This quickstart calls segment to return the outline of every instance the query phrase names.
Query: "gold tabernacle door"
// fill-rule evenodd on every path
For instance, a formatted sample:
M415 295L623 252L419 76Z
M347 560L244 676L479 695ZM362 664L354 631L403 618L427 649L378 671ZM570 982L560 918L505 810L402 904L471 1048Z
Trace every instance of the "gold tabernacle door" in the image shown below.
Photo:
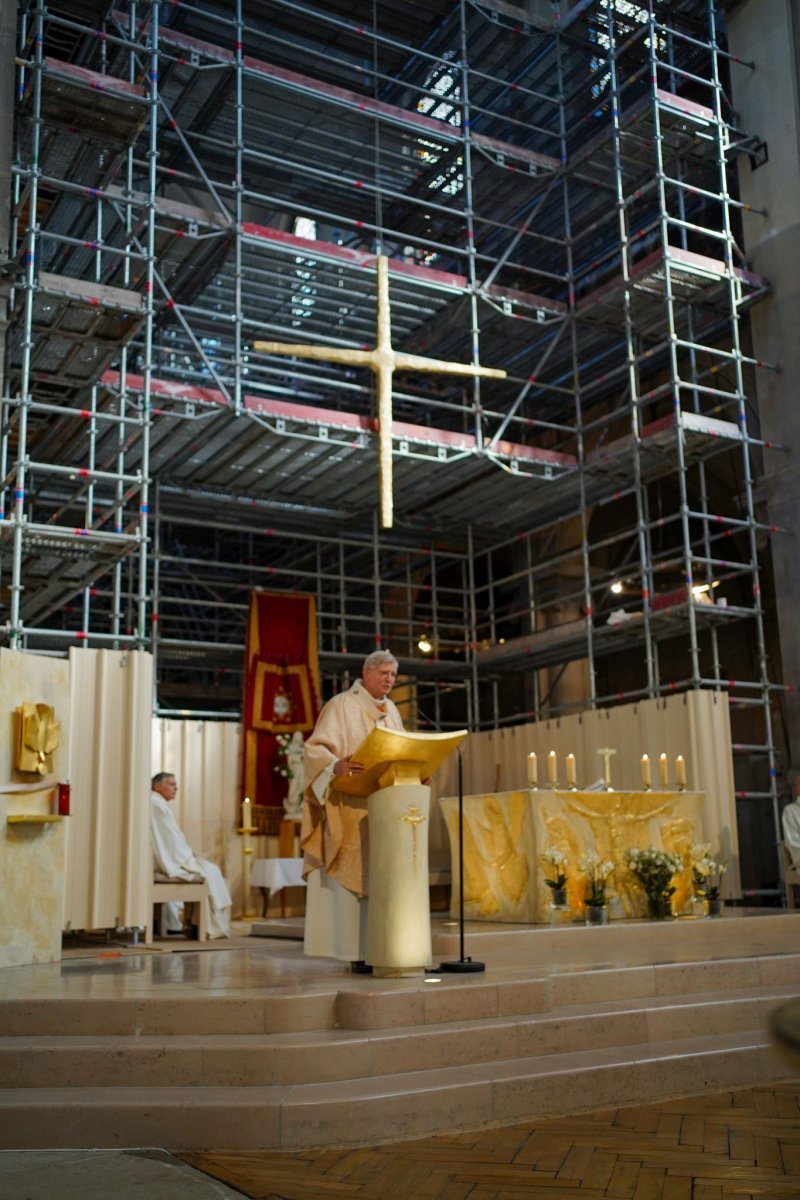
M351 761L362 763L365 770L355 776L338 778L335 789L355 796L368 796L379 789L402 783L418 784L432 775L436 770L467 736L468 730L448 732L425 733L389 730L377 726L350 757Z

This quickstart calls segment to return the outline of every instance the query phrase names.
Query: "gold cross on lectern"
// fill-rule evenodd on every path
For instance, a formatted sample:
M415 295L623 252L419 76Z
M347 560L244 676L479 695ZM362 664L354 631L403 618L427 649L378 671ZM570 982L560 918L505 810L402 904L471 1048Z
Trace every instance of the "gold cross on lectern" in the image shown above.
M391 528L393 521L392 456L392 384L394 370L410 370L431 373L442 373L475 377L506 378L506 371L428 358L393 350L391 343L391 327L388 280L388 258L382 255L377 257L377 346L370 350L325 347L258 340L254 344L254 351L368 367L377 377L381 523L384 528Z
M411 826L413 839L412 856L413 867L416 867L417 859L417 826L425 821L426 818L417 806L409 806L408 812L399 819L407 823Z

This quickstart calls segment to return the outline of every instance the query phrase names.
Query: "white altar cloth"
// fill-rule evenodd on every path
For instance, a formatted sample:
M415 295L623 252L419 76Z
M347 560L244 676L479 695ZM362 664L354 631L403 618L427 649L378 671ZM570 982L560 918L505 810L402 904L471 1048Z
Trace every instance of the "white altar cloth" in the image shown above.
M252 886L264 888L271 893L280 891L286 887L301 886L306 887L306 881L302 878L303 858L271 858L254 860L250 881Z

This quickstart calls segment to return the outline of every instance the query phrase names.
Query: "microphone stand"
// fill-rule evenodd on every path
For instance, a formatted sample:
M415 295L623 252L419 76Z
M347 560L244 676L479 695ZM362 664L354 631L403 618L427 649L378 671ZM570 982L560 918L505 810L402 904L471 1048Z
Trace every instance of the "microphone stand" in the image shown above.
M473 959L465 954L464 879L463 794L463 763L461 747L456 750L458 757L458 826L459 868L458 872L459 886L459 960L442 962L437 969L443 973L479 973L485 971L485 963Z
M442 962L437 969L441 973L479 973L485 971L485 963L473 959L465 954L464 880L463 795L463 762L461 746L455 748L458 758L458 802L459 890L459 960ZM421 717L425 722L439 732L444 732L439 724L422 711L416 706L417 718Z

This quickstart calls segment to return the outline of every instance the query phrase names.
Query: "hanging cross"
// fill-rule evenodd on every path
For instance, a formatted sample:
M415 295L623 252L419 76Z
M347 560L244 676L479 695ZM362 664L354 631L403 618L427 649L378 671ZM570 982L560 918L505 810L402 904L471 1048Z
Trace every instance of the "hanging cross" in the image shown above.
M371 350L326 347L258 340L253 345L256 352L341 363L371 369L377 377L380 500L382 528L391 528L393 524L392 448L392 396L393 374L395 370L404 370L502 379L506 377L506 371L428 358L393 350L391 342L391 324L388 279L388 258L382 255L377 257L377 345Z

